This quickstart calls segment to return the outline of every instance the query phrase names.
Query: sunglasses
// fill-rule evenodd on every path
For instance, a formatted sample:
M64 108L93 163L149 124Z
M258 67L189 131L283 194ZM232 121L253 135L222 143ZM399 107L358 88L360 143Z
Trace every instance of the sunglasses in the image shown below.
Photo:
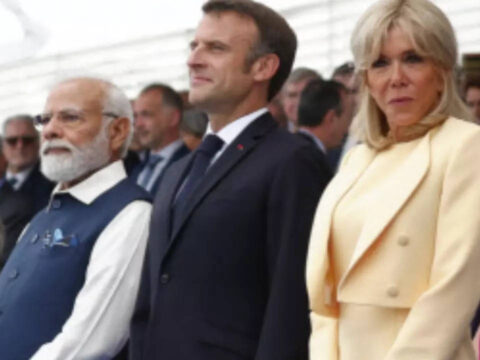
M34 143L37 139L35 136L14 136L10 137L5 137L4 140L9 146L16 146L19 141L20 141L25 145L30 145Z

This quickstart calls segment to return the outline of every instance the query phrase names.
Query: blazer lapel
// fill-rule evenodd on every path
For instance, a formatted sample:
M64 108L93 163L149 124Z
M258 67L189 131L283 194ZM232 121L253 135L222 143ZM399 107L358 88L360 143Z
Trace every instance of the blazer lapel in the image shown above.
M334 177L328 186L321 199L320 205L315 216L315 221L312 228L311 239L309 247L307 265L307 285L309 290L310 302L311 307L315 308L318 304L331 303L333 290L333 284L328 284L327 275L330 268L328 246L333 212L337 204L369 165L377 152L363 145L351 154L345 169L341 169L338 175ZM327 284L327 288L320 288L321 284Z
M339 284L341 286L352 269L367 250L378 238L382 232L397 214L408 199L419 185L427 173L430 163L430 133L427 133L419 142L409 156L398 169L394 173L389 175L389 181L385 183L380 190L382 201L370 209L352 256L349 266Z
M228 174L232 168L252 150L258 144L258 139L276 127L276 123L268 112L252 123L227 147L225 151L207 172L204 178L196 190L188 204L176 228L172 229L172 243L182 227L195 209L202 200L222 178Z
M149 241L150 253L154 255L150 257L153 274L158 274L163 257L159 255L164 253L170 242L171 226L171 207L178 189L182 182L190 166L192 159L192 155L188 155L183 159L179 160L176 165L166 178L155 198L153 211L151 219L150 232L150 237L156 241Z

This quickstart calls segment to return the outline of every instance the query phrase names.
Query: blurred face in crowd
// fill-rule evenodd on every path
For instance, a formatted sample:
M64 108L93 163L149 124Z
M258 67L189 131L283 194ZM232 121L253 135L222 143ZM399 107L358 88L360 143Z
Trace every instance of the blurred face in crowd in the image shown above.
M341 91L341 106L342 110L340 113L336 114L336 118L334 122L334 127L332 133L332 143L331 147L335 147L340 145L348 131L350 125L351 119L351 99L346 91Z
M297 82L287 82L284 87L282 96L282 100L284 111L289 121L290 121L297 125L298 121L298 109L301 93L306 86L312 79L308 78Z
M156 151L167 145L166 135L172 128L176 128L177 122L175 115L176 110L165 104L164 105L162 92L158 90L150 90L140 95L134 102L135 132L138 140L143 147Z
M347 112L346 116L351 120L354 116L357 109L357 105L359 101L358 97L359 93L359 81L358 77L353 74L342 74L333 77L333 80L337 81L344 85L347 90L345 101L345 111Z
M255 76L247 60L249 54L258 38L258 31L254 22L250 18L238 15L234 12L227 11L220 13L210 13L205 15L197 28L194 39L191 43L191 50L188 62L190 81L189 101L194 105L208 112L227 112L244 102L250 96Z
M467 105L471 110L475 118L476 122L480 124L480 87L476 87L470 86L467 90L465 98Z
M3 154L4 153L0 153L0 177L3 177L7 168L7 163L5 158Z
M107 114L103 112L103 101L105 97L105 89L103 83L89 79L75 79L60 84L49 94L43 113L38 119L42 126L41 164L43 173L51 180L64 183L67 187L79 182L98 169L106 165L110 160L112 151L118 151L118 146L110 143L107 122L104 118L114 118L113 114Z
M435 108L439 101L440 95L443 89L443 83L440 71L430 59L421 56L416 52L408 35L400 28L394 27L389 32L381 50L380 56L367 70L367 85L371 94L377 105L385 115L390 128L394 131L399 128L416 124L431 111Z
M38 139L38 134L32 124L26 121L20 120L13 120L6 125L3 144L3 152L5 157L8 162L8 170L14 173L20 172L34 165L38 159L39 144Z

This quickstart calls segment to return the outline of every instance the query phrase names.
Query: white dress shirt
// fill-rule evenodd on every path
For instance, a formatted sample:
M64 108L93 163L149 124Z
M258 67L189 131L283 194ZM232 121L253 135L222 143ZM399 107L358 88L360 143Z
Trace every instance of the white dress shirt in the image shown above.
M178 139L160 150L156 152L151 151L151 155L156 155L162 158L155 166L154 170L152 171L145 188L147 191L151 191L157 179L163 171L166 165L174 154L183 144L182 140ZM137 184L142 184L147 179L143 179L151 172L146 170L147 165L140 173L137 179Z
M211 127L210 121L208 124L206 132L204 137L210 134L214 134L218 136L224 143L221 149L216 153L211 162L210 166L222 155L225 150L240 134L243 130L255 120L268 111L269 110L265 107L251 113L241 117L235 120L224 127L219 131L216 134Z
M138 288L148 233L148 226L152 205L144 201L134 201L119 212L100 234L92 250L84 284L76 298L72 312L59 333L52 341L40 347L30 360L91 360L111 358L124 346L129 334L129 324L133 311ZM58 184L53 193L67 193L88 205L127 176L121 161L116 161L95 173L80 183L64 191L60 191ZM88 221L88 219L79 219L79 221Z
M12 187L15 191L19 190L27 178L33 170L35 166L32 166L20 172L14 174L7 170L5 176L6 180L10 182L10 179L15 178L15 182L12 186Z

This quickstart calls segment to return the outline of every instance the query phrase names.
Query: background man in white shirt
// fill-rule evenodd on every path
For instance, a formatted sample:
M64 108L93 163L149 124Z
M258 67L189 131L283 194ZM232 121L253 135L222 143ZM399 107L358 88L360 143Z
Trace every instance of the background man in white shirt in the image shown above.
M0 345L2 360L30 359L35 360L102 359L112 358L123 346L128 336L128 326L134 303L147 235L147 224L151 209L147 193L127 179L121 160L125 153L131 136L132 112L128 99L115 85L101 80L89 78L77 78L62 82L55 86L48 97L43 114L37 117L37 123L42 127L41 170L50 180L58 182L47 207L36 215L24 232L0 275Z
M181 96L169 86L161 83L155 83L149 85L142 90L134 103L135 129L139 140L142 146L149 150L147 157L140 172L134 173L130 176L136 177L137 183L153 195L156 193L161 183L162 176L167 168L173 163L190 152L180 138L179 130L180 122L182 117L183 105Z
M281 95L281 99L284 111L288 121L287 126L289 131L294 132L298 129L298 107L302 91L311 80L317 79L321 79L321 77L315 70L304 67L300 67L293 70L287 79L282 89Z
M195 33L188 62L190 73L189 101L209 115L209 122L204 140L192 155L180 160L168 169L155 200L148 249L130 339L131 358L135 360L222 360L241 359L276 360L304 359L308 357L307 346L309 330L307 297L304 280L304 269L307 244L316 203L324 185L317 153L308 143L279 127L265 107L281 88L291 69L296 47L295 35L285 20L271 9L260 3L246 0L210 0L203 6L204 16Z

